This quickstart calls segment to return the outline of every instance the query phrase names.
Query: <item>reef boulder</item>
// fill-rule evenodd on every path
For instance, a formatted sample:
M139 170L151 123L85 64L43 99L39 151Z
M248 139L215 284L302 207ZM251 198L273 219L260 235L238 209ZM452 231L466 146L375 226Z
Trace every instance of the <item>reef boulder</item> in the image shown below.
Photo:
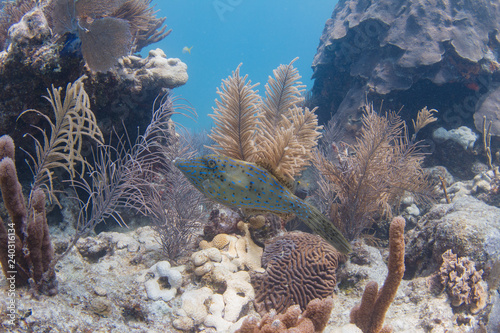
M479 200L469 196L464 196L449 204L440 204L433 207L419 222L416 228L409 231L405 259L407 275L425 275L437 269L436 265L442 262L441 256L446 251L450 249L460 257L467 257L482 268L500 260L500 209L490 206Z
M400 110L404 105L402 113L403 118L413 118L418 110L426 106L438 109L440 121L434 125L452 129L463 125L473 127L472 116L481 97L495 86L492 82L499 81L499 63L500 39L498 35L500 28L500 6L495 2L483 0L475 1L449 2L406 0L402 1L380 0L351 0L338 2L331 19L327 20L313 64L315 82L310 103L319 106L320 121L326 122L334 114L333 121L338 124L339 134L351 142L360 126L360 105L372 100L377 107L383 100L384 109Z

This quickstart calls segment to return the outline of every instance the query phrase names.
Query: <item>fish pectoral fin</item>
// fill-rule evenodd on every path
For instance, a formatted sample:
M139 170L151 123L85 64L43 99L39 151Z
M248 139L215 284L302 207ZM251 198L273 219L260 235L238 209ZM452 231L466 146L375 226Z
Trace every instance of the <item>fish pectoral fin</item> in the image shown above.
M205 192L210 192L210 187L211 189L210 183L211 182L207 179L203 181L202 184L201 184Z

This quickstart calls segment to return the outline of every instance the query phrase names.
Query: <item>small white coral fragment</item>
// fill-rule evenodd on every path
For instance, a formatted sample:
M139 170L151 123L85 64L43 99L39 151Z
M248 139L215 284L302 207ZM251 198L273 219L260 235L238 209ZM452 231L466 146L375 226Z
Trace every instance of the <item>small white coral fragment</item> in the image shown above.
M224 300L222 295L218 294L214 294L210 299L209 312L204 322L205 326L216 328L217 332L228 332L233 322L224 319L223 316L225 305Z
M186 314L189 317L193 320L195 325L198 325L204 322L208 314L208 310L206 306L205 307L205 302L213 295L213 291L207 287L202 288L188 291L183 293L181 297L182 303L182 309Z
M225 310L224 319L229 321L234 322L238 319L244 306L255 299L254 289L250 283L250 275L245 271L240 271L231 275L229 280L227 281L227 288L223 295L224 301L226 305Z
M237 265L242 269L246 267L251 270L260 272L264 271L261 266L261 260L263 252L263 249L253 242L249 229L249 224L241 221L237 225L239 230L243 231L246 234L236 242L236 249L238 254Z
M161 299L166 302L169 301L175 297L177 290L182 284L182 275L180 271L172 268L171 267L168 261L162 261L157 263L150 268L147 273L153 274L153 278L145 282L145 287L148 298L155 301ZM168 279L168 283L170 286L170 288L163 288L162 289L160 279L164 278Z

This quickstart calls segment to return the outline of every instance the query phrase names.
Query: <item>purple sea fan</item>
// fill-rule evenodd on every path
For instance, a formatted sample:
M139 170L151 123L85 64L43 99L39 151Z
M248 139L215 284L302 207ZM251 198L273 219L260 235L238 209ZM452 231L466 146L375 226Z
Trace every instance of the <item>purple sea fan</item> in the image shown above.
M166 18L156 18L154 9L150 6L151 0L146 0L52 0L45 10L53 30L56 34L62 35L68 32L76 33L81 41L81 49L83 57L90 69L94 71L104 72L116 64L118 59L129 54L133 51L139 51L142 47L161 40L169 34L170 30L165 32L166 26L162 26Z
M82 43L81 50L84 58L88 66L93 70L101 72L106 71L116 64L117 59L130 53L132 45L132 37L129 24L126 20L112 17L105 17L93 21L89 24L79 24L79 37Z

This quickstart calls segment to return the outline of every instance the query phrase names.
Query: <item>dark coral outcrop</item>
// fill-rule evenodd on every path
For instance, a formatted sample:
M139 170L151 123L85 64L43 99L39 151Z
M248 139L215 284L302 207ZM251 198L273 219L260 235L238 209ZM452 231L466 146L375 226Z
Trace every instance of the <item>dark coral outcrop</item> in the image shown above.
M273 239L266 245L262 258L262 266L267 270L263 273L253 272L251 276L251 281L256 293L255 304L258 311L262 314L274 309L279 313L283 313L289 307L296 304L305 309L308 303L315 298L323 299L332 295L336 284L336 271L339 261L344 256L319 236L301 232L290 232Z
M495 82L499 82L500 20L500 4L486 0L453 2L405 0L401 1L383 0L345 0L339 2L326 24L313 64L315 82L313 87L311 103L320 107L320 120L326 122L333 113L342 135L351 141L359 126L359 107L368 99L378 104L382 99L385 108L397 110L404 106L402 115L406 120L414 116L418 110L425 106L438 109L440 122L437 126L455 128L461 125L474 126L472 117L483 95L495 87Z
M124 135L124 125L133 138L137 132L137 128L145 129L150 122L153 103L159 95L164 95L168 90L184 84L187 80L187 66L178 59L166 57L165 53L159 49L151 50L146 58L130 55L113 60L113 68L104 73L96 73L89 69L82 56L78 35L66 33L59 27L59 35L55 33L56 24L51 14L55 14L52 5L62 6L63 1L49 1L46 7L41 6L28 11L20 20L9 27L4 50L0 52L0 133L10 135L18 145L24 147L31 153L32 141L26 133L35 134L32 125L41 125L42 117L29 117L18 119L19 114L26 109L36 109L50 116L50 105L41 96L46 94L51 85L64 86L69 81L74 81L83 75L88 76L84 84L91 100L92 108L105 137L109 137L113 126L119 135ZM154 42L166 33L161 26L164 20L155 18L151 10L142 8L147 12L149 21L141 27L131 28L142 42L136 49ZM21 162L24 157L18 154L17 166L24 166ZM99 6L95 1L84 1L88 5ZM149 5L149 1L135 0L143 5ZM126 13L115 13L121 17L130 14L130 10ZM91 152L90 147L83 147L87 154ZM134 19L127 19L133 26ZM26 171L21 168L20 173ZM74 1L65 1L69 4Z

